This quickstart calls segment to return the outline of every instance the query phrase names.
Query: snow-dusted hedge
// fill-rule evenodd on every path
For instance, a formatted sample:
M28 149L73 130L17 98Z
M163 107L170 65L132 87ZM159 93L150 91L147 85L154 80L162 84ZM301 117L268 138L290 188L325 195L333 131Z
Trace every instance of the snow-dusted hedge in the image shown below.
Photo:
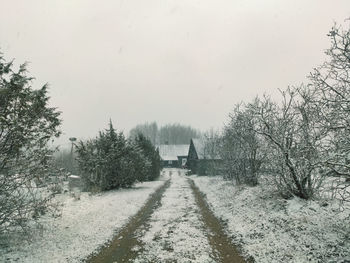
M81 141L76 145L77 159L82 173L82 177L88 190L102 191L114 189L122 187L130 187L137 181L143 181L152 180L158 177L160 173L160 158L158 153L150 142L144 136L140 135L133 140L126 140L122 132L117 133L110 122L108 129L99 133L99 136L86 142Z

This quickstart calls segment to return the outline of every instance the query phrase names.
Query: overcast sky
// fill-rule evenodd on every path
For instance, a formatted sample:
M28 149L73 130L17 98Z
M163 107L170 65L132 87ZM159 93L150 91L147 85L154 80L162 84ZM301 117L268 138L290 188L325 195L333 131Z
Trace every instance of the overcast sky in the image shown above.
M39 87L48 82L50 87L51 104L59 108L62 113L64 135L58 142L66 144L68 137L88 138L96 135L99 130L105 128L110 117L118 129L127 132L137 124L149 121L156 121L160 124L177 122L203 130L213 127L217 128L222 126L234 104L242 101L249 101L257 95L265 93L276 94L276 89L303 82L308 73L325 59L324 51L330 44L326 35L335 21L344 24L344 20L350 16L350 0L344 0L141 0L22 0L0 1L0 49L7 60L14 59L18 63L30 61L29 71L36 79L33 83L33 87Z

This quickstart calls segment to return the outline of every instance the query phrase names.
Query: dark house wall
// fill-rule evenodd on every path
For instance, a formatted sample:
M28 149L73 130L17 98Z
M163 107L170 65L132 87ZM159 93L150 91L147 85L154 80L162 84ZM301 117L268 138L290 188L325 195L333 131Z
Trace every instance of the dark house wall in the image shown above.
M179 161L177 160L172 160L171 163L169 161L163 160L162 159L161 164L162 168L178 168L179 166Z
M190 142L189 153L187 159L187 168L192 171L191 172L192 174L196 174L197 172L197 168L199 160L198 161L198 156L193 143L192 138Z
M165 168L165 167L168 168L181 168L183 167L182 163L183 165L183 161L184 159L187 163L187 156L178 156L178 160L172 160L170 165L169 161L163 160L161 162L162 167Z
M186 166L187 161L187 157L189 156L185 155L187 156L178 156L178 166L179 164L178 168L180 168L184 167L185 164Z

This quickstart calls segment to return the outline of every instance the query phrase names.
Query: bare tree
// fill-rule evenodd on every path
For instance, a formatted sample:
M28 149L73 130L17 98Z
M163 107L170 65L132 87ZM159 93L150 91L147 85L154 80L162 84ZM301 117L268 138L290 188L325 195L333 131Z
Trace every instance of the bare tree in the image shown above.
M319 94L316 102L319 106L320 112L322 115L322 125L329 130L329 150L330 154L324 164L332 170L333 175L344 177L350 179L350 143L349 139L350 135L350 26L345 29L340 26L334 25L329 34L331 41L331 47L326 51L327 59L322 65L315 69L310 75L310 79L314 90Z
M151 123L140 124L130 130L129 135L129 139L135 139L140 133L142 134L151 141L153 145L160 144L189 144L191 138L197 138L201 135L199 131L189 126L185 126L180 124L168 124L158 128L156 121Z
M149 123L147 122L143 124L138 124L137 126L130 130L129 134L129 138L131 139L135 139L140 134L142 134L151 141L153 145L156 145L158 140L158 127L156 122Z
M254 112L242 105L236 105L232 113L229 115L230 119L229 123L224 128L222 148L221 155L222 155L227 176L235 180L238 184L243 183L251 185L256 185L258 182L258 176L264 156L264 154L261 150L261 140L259 140L258 135L255 131L256 124L252 114Z
M315 94L304 86L294 88L289 87L286 91L281 91L282 95L282 101L281 106L266 97L254 104L250 105L251 110L255 112L255 117L258 124L255 131L264 136L271 146L272 159L276 170L276 185L284 196L295 195L305 199L308 199L314 196L315 192L320 186L324 177L322 169L323 140L328 134L317 124L319 120L318 113L318 109L313 102Z
M204 133L202 137L203 143L203 156L205 159L206 166L205 169L206 174L211 175L217 175L222 173L222 160L220 154L222 139L220 132L213 129L210 129Z

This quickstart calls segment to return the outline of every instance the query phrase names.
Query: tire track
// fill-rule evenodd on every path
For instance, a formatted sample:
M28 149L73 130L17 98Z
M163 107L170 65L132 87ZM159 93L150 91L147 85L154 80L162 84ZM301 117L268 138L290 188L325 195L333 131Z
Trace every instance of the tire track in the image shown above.
M226 234L219 220L218 220L210 209L202 194L191 179L188 179L190 185L200 212L202 216L204 223L209 231L208 238L209 242L214 252L215 250L217 254L215 255L219 260L219 262L226 263L243 263L247 262L239 253L235 245L231 242L229 238Z
M164 194L161 201L162 205L153 213L150 219L150 227L140 238L143 244L143 250L138 256L134 262L139 263L191 263L214 263L218 262L207 237L208 233L206 226L204 224L193 194L186 176L184 176L184 170L178 169L172 176L172 181L170 186Z
M179 175L168 180L157 190L151 196L146 203L139 211L118 233L111 242L101 249L99 253L91 255L85 262L92 263L135 262L211 262L234 263L243 263L248 262L239 253L236 247L226 234L222 225L210 209L203 195L195 185L193 181L180 174L180 170L178 170ZM170 179L173 172L169 171Z
M136 215L132 217L128 224L123 227L113 239L110 243L103 247L97 254L93 254L86 259L85 262L90 263L101 263L124 262L131 262L137 256L138 252L131 249L136 246L143 247L136 235L136 230L142 228L147 228L147 224L151 215L152 215L153 211L159 207L161 203L160 202L165 191L170 185L170 180L168 180L157 190L152 194L146 203L139 211Z

